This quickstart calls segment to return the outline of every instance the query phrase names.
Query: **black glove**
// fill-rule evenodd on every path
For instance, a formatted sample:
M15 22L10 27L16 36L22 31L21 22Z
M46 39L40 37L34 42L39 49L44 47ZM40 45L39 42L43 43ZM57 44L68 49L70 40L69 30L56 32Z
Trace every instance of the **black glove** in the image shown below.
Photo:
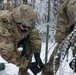
M4 63L0 63L0 70L4 70L5 68L5 64Z
M44 67L44 65L40 57L40 53L35 53L34 56L37 64L42 70Z
M38 75L36 74L38 73L42 70L44 69L44 65L41 60L40 55L39 53L36 53L34 54L36 62L30 62L28 66L28 68L32 71L34 75Z
M26 58L28 58L28 54L26 48L27 41L24 37L24 39L20 40L18 44L18 46L19 48L21 44L23 48L22 54L20 56L19 60L21 61L25 59Z
M34 75L38 75L36 74L39 73L42 69L38 66L36 62L31 62L29 63L27 68L28 68L32 71Z

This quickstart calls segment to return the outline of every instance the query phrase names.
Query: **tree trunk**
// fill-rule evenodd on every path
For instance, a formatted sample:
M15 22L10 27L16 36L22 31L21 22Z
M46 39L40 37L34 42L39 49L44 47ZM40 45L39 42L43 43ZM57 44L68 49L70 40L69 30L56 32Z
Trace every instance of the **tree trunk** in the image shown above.
M32 7L35 8L35 4L36 0L31 0L32 4Z
M3 0L0 0L0 10L4 9L3 8Z
M28 1L27 0L23 0L23 4L28 4Z

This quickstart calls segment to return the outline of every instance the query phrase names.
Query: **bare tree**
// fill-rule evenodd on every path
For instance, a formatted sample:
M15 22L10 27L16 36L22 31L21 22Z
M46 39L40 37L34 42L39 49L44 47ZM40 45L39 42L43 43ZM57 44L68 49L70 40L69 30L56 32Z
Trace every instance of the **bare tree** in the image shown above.
M0 0L0 10L3 9L3 0Z
M23 0L23 4L28 4L28 0Z
M35 7L36 0L31 0L32 6L34 9Z

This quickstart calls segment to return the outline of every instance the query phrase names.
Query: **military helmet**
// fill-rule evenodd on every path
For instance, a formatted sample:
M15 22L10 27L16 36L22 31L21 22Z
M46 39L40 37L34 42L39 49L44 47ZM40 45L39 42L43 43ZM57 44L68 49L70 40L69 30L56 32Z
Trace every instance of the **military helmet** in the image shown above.
M14 20L18 23L20 23L26 26L33 26L31 24L35 21L35 17L36 15L32 7L28 5L23 4L18 7L13 9L13 14Z

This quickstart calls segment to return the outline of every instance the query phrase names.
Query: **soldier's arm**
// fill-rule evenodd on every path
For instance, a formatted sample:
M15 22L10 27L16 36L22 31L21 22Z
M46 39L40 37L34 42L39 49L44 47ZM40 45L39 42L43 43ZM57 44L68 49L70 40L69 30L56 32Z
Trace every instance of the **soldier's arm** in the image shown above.
M29 39L30 38L31 49L34 54L35 59L37 61L35 62L36 66L34 65L33 66L36 68L35 72L34 72L34 69L33 72L34 72L34 74L37 74L37 71L39 72L40 71L43 70L44 66L43 62L42 61L40 57L40 50L41 50L41 40L38 33L38 30L35 27L30 29ZM38 66L36 67L36 66ZM37 69L38 68L38 70ZM32 69L31 69L32 70ZM36 70L37 70L37 71ZM38 71L39 70L39 71Z
M39 52L40 54L41 46L41 40L38 33L38 30L34 27L35 28L31 28L30 31L29 38L30 36L30 41L31 49L33 53L38 53Z
M57 18L56 29L56 33L55 37L56 43L57 41L60 45L61 43L65 38L68 34L68 28L67 27L69 19L68 20L67 9L67 3L68 2L64 3L62 7L60 9L58 13ZM63 36L62 37L62 35L63 35Z

